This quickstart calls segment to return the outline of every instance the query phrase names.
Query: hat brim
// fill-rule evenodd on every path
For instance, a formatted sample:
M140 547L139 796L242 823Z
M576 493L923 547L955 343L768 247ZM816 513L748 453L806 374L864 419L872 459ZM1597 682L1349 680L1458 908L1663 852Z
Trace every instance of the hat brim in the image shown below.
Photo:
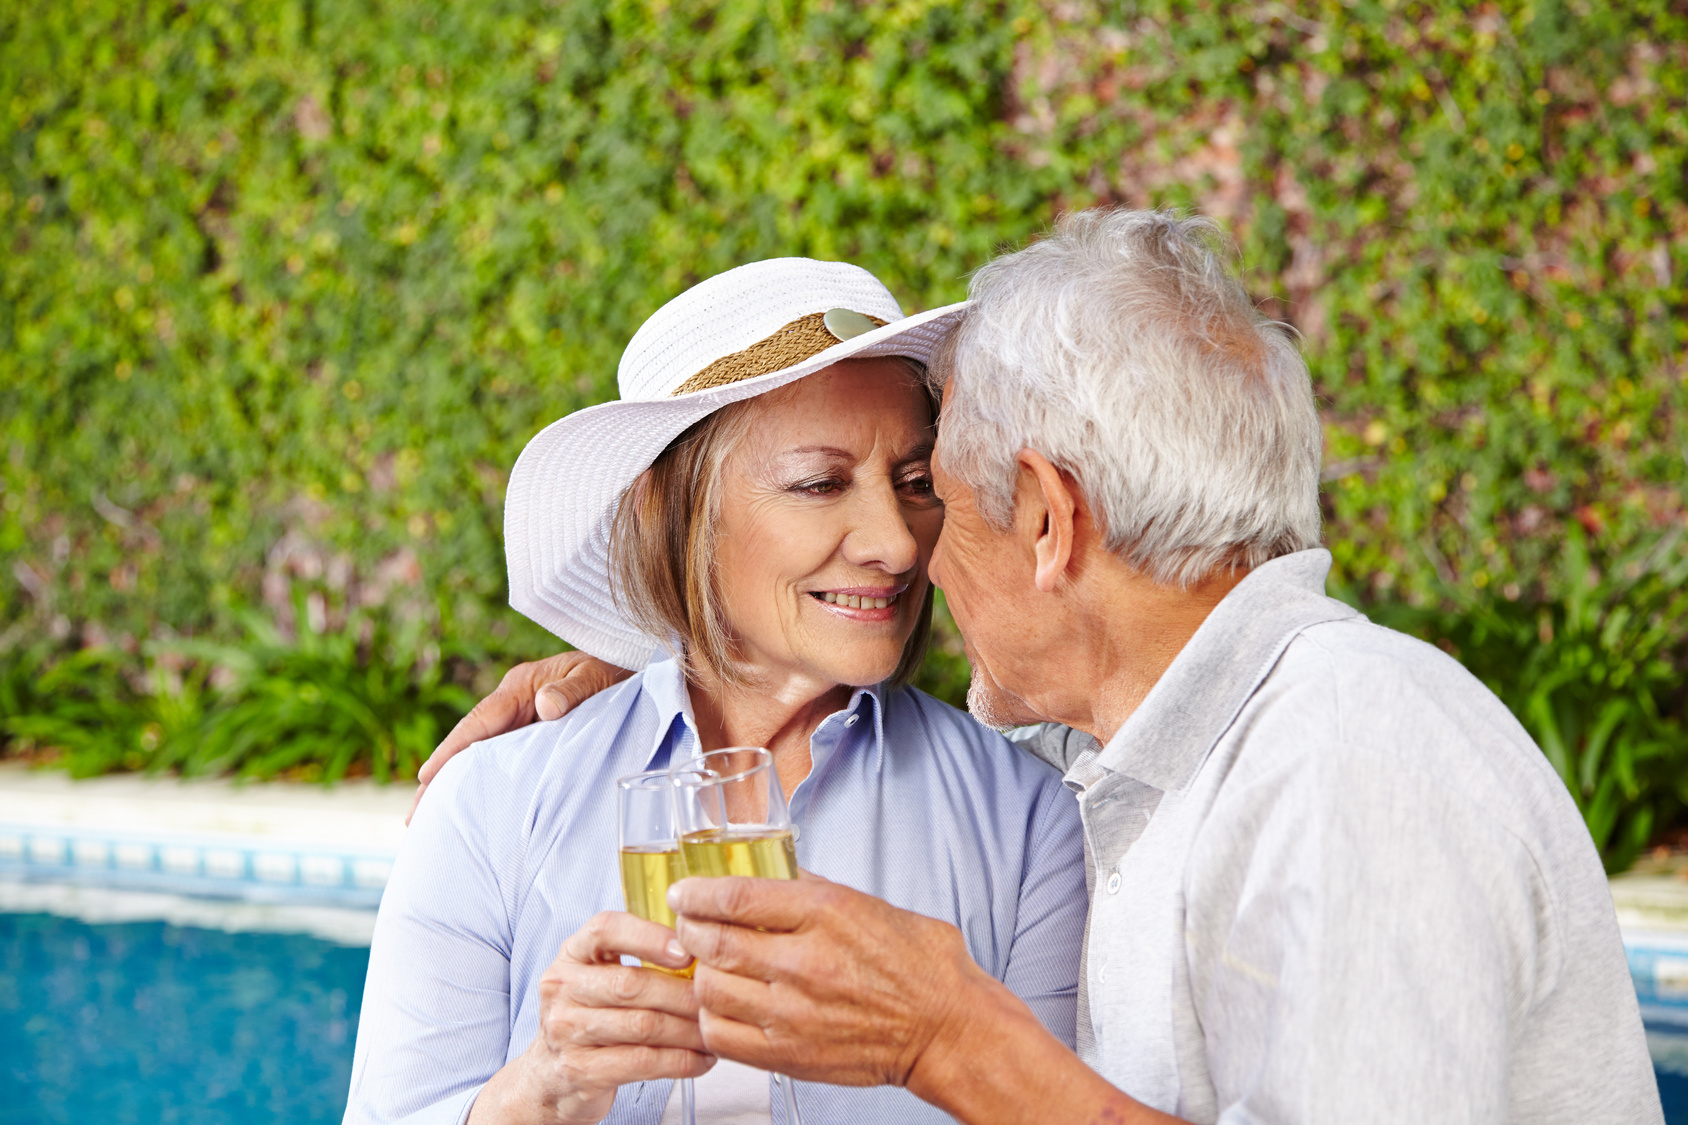
M576 648L624 669L644 668L661 647L660 639L643 632L615 608L608 572L609 535L621 495L670 443L690 426L724 406L764 394L846 359L902 355L928 364L967 301L907 317L835 345L795 365L760 376L674 398L645 401L611 401L571 413L546 427L527 444L513 469L506 494L504 525L511 606Z

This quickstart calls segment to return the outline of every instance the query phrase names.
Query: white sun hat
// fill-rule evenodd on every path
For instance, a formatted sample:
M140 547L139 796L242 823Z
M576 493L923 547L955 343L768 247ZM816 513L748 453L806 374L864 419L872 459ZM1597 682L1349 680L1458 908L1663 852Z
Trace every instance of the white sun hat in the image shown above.
M851 264L783 257L741 266L704 281L660 307L634 334L617 369L620 399L583 409L550 424L527 444L511 473L505 504L505 538L511 606L578 649L623 668L638 669L648 664L663 643L618 611L610 588L608 540L620 497L670 443L690 426L722 407L776 389L847 358L905 356L927 364L966 302L905 317L895 298L870 272Z

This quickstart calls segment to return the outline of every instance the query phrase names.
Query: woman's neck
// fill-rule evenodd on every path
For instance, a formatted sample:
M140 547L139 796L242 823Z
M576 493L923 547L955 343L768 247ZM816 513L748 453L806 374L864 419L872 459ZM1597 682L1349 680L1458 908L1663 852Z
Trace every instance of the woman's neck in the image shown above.
M702 750L709 751L731 746L761 746L771 751L784 793L789 797L812 768L810 741L815 730L826 717L844 707L853 689L847 685L824 685L802 677L793 677L772 686L733 687L725 684L706 670L696 682L687 683Z

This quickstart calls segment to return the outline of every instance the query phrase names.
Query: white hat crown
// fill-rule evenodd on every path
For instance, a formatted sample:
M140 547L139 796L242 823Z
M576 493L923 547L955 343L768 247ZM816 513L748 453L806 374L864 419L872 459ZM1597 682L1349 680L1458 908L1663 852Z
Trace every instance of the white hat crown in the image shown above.
M618 388L622 401L652 401L670 398L683 383L718 360L746 349L803 317L842 307L887 322L903 320L903 310L887 288L868 271L852 264L780 257L748 264L709 278L667 302L639 328L624 351L618 370Z

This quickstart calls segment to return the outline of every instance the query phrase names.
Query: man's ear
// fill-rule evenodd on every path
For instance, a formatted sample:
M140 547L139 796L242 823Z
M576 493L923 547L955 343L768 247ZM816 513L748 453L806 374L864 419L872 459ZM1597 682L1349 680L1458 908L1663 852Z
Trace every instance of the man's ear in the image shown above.
M1073 482L1040 454L1029 448L1020 452L1017 458L1022 474L1022 483L1028 494L1023 499L1033 502L1026 506L1041 511L1041 525L1034 546L1036 564L1035 581L1040 592L1053 592L1059 580L1067 571L1073 556L1075 519L1078 501Z

